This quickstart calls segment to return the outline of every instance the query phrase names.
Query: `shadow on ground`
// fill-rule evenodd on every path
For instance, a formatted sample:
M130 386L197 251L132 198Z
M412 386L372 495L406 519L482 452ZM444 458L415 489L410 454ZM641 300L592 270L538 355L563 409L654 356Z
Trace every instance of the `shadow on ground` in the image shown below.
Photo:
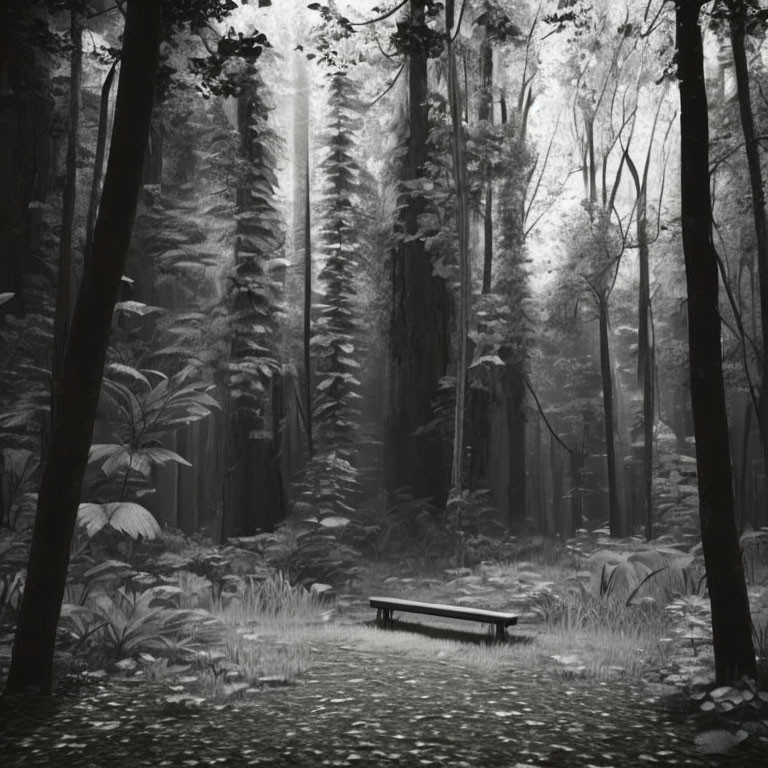
M394 619L387 622L379 622L375 620L364 622L363 626L369 627L385 632L407 632L431 639L460 642L480 646L493 646L499 643L495 637L495 626L486 633L481 633L419 623ZM534 640L529 636L514 634L508 629L506 641L500 641L509 645L530 645Z

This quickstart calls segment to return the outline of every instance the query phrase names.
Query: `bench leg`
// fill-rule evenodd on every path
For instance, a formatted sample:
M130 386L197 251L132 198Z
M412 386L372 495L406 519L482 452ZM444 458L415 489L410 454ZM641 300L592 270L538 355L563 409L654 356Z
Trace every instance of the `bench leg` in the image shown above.
M505 641L507 638L505 627L502 623L496 623L496 640L500 642Z
M391 621L392 617L393 609L383 608L377 608L377 617L376 621L381 624L385 624Z

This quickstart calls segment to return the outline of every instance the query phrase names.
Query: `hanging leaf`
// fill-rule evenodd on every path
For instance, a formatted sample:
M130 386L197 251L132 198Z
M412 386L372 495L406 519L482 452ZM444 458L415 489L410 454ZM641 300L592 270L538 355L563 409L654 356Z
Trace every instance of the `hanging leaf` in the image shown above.
M92 444L89 453L88 463L94 463L111 457L125 450L124 446L117 444Z
M107 370L114 375L122 375L127 377L146 386L148 389L152 387L148 379L140 371L133 367L128 365L117 363L111 363L107 366Z

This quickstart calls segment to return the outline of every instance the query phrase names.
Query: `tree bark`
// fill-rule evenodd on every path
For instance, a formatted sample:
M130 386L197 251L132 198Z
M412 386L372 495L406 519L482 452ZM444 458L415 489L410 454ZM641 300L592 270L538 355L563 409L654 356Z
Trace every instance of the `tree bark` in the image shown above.
M493 49L488 30L486 27L484 40L481 49L481 96L478 109L478 117L480 121L488 121L493 122ZM484 251L482 289L483 294L490 294L492 283L493 249L493 187L490 172L486 183L484 226Z
M751 620L735 518L728 430L721 356L721 327L718 303L718 258L712 238L712 218L709 167L709 134L707 104L703 66L703 50L699 16L702 0L676 0L676 21L678 57L678 79L680 96L682 229L688 300L690 382L696 450L702 542L712 613L713 640L717 684L735 682L743 674L755 678L756 663L751 631Z
M424 429L434 418L432 403L440 380L445 374L450 354L449 313L449 296L445 280L433 274L432 261L421 238L403 240L392 257L393 303L390 342L391 374L387 431L387 484L390 491L407 486L416 497L429 497L439 505L445 500L450 479L450 460L443 444L437 435L424 433ZM423 176L423 164L428 155L428 88L426 51L416 48L409 52L409 135L402 177L406 182ZM424 199L413 194L404 210L401 221L405 238L412 237L419 229L418 218L424 209ZM411 0L410 24L416 31L425 25L424 0Z
M471 310L471 278L469 258L469 232L466 164L464 150L464 141L461 114L461 96L458 80L455 54L452 41L453 0L446 2L446 53L448 60L448 92L452 123L452 156L459 258L459 294L457 320L458 340L458 357L456 369L456 390L454 420L454 441L451 480L453 491L461 491L463 483L462 475L464 451L464 423L468 361L468 346L469 318Z
M608 303L606 298L601 296L598 301L599 343L603 400L604 431L606 448L606 459L608 486L609 516L610 535L615 538L624 535L623 523L617 485L615 439L615 426L613 377L611 365L609 341L609 324Z
M296 201L302 205L294 214L294 230L297 240L303 247L303 338L304 388L304 416L308 453L310 460L314 454L312 419L312 395L313 389L311 359L312 268L311 227L310 131L309 127L310 111L309 86L307 69L304 55L299 53L296 59L296 99L294 107L294 149L296 160Z
M642 180L629 154L625 153L626 162L634 183L636 195L636 224L639 270L638 301L638 358L637 377L643 388L643 461L642 490L644 509L644 524L646 540L650 541L653 536L653 499L652 495L653 429L655 414L654 389L654 351L651 343L650 322L650 290L649 247L647 217L647 176L651 147L649 146Z
M51 692L56 632L66 581L72 539L97 408L114 307L128 251L139 192L151 114L160 39L161 3L144 0L128 0L123 41L123 62L119 82L114 129L100 209L95 228L92 258L84 277L74 313L64 361L60 393L59 415L54 426L40 489L25 589L15 639L6 691L13 693L32 687L45 694Z
M63 194L61 224L59 244L59 263L53 338L53 352L51 378L51 424L54 424L58 414L59 398L65 349L67 341L72 299L72 273L73 259L72 246L77 180L77 152L79 133L79 107L82 70L82 26L77 12L71 11L70 34L73 47L70 68L68 136L66 164L66 180Z
M744 0L729 0L730 18L730 37L733 54L740 115L749 172L753 214L757 248L756 255L761 312L762 349L768 351L768 224L765 213L765 196L759 147L751 100L749 71L745 47L746 7ZM761 374L758 420L761 426L760 437L768 435L768 371L764 365ZM765 473L768 477L768 446L764 441L762 447Z

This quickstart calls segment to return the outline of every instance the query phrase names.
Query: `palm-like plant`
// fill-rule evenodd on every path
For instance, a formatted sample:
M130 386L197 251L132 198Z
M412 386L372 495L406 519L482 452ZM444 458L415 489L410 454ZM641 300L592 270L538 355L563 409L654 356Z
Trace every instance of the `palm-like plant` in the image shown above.
M61 628L81 644L92 638L119 658L142 652L173 654L186 650L193 642L214 638L221 624L206 611L201 609L182 609L178 607L178 600L183 591L177 587L159 586L136 593L121 585L113 594L103 592L90 599L86 605L66 604L62 605Z
M91 445L90 463L98 464L106 477L122 476L121 502L124 498L133 473L146 480L153 466L173 462L188 466L189 462L177 453L161 445L162 439L179 427L210 415L212 409L219 409L219 403L208 393L212 387L209 383L189 381L194 369L186 368L170 378L157 371L139 371L126 365L111 365L110 372L115 378L105 377L102 387L102 412L112 421L115 443ZM118 381L117 376L131 381L132 386ZM160 379L154 386L148 376Z

